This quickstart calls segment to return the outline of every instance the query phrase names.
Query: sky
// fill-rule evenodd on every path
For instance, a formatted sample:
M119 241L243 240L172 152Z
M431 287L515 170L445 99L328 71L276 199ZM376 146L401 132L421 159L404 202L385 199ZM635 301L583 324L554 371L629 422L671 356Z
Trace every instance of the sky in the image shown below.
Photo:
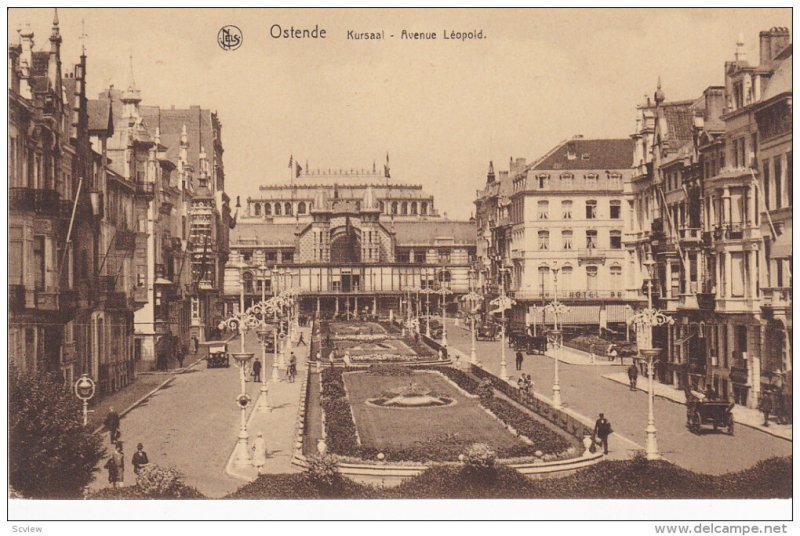
M659 75L668 101L698 97L707 86L723 84L724 62L733 59L738 35L743 36L748 60L758 61L758 32L776 26L791 27L791 9L427 9L423 10L353 9L59 9L59 13L64 69L79 59L84 27L89 91L94 96L110 84L127 87L132 56L135 81L145 105L178 106L198 105L218 112L221 120L227 193L233 197L257 195L259 185L287 183L289 155L312 168L371 168L374 160L380 167L388 152L394 181L421 184L433 195L440 212L455 220L470 217L477 189L482 189L490 159L498 170L507 169L509 157L533 160L566 138L579 134L587 138L627 137L634 129L635 107L654 92ZM17 41L16 29L29 22L35 33L35 49L48 49L53 10L11 8L8 13L10 41ZM268 32L274 23L287 28L325 28L327 39L271 39ZM243 31L243 45L227 52L217 44L217 34L223 25L235 25ZM442 40L443 31L483 31L485 39L466 41ZM386 41L369 41L344 39L347 31L384 33ZM435 41L399 40L403 29L413 32L438 32Z

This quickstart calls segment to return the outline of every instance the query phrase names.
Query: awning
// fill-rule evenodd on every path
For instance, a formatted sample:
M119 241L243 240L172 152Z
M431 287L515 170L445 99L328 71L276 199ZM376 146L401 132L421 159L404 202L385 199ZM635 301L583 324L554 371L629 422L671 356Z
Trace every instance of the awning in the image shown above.
M787 258L792 256L792 232L791 228L784 228L783 231L771 245L770 254L772 258Z

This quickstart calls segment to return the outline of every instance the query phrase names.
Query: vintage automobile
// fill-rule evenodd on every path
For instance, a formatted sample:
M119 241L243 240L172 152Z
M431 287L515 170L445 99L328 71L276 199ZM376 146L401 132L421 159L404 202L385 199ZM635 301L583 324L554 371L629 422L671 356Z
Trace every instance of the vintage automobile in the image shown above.
M499 326L495 324L489 323L486 323L476 326L475 332L475 336L476 340L485 341L494 341L498 339L500 334Z
M535 354L543 354L547 351L548 345L547 336L528 336L527 341L526 354L530 355Z
M230 362L227 350L227 344L224 342L213 342L208 345L207 368L211 368L230 367Z
M734 417L732 411L735 403L724 400L718 400L711 398L692 392L687 381L684 381L684 388L687 404L687 421L686 426L692 433L699 434L705 425L711 425L715 431L721 428L726 428L729 435L734 435Z

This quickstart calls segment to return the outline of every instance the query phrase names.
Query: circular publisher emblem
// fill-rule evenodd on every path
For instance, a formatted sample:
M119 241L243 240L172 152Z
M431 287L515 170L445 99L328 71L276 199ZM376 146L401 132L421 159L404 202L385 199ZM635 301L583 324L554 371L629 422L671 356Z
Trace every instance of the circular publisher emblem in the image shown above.
M231 25L227 25L222 27L218 33L218 44L223 50L230 51L238 49L243 44L243 35L241 31L237 26Z

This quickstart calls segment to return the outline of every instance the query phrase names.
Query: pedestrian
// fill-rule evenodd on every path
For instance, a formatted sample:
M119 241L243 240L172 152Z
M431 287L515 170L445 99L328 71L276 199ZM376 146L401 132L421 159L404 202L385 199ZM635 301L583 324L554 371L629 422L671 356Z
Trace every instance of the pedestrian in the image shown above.
M262 364L259 359L255 359L252 368L252 372L254 379L255 383L261 382L261 376Z
M298 347L301 343L303 345L307 345L306 341L304 340L304 336L303 332L300 332L300 336L297 345Z
M637 389L638 369L633 362L627 370L630 385L629 388L631 391L635 391Z
M117 441L115 450L112 454L113 459L116 466L117 474L117 478L116 487L120 487L124 486L124 458L123 445L121 441Z
M118 477L118 470L115 459L113 455L109 457L104 466L108 472L108 480L109 484L113 487L117 487Z
M148 457L146 453L143 449L143 444L138 442L137 447L137 451L133 454L132 459L132 464L134 469L134 473L137 475L139 474L142 467L149 465L149 461Z
M117 435L120 425L120 417L113 407L110 407L105 419L104 423L106 427L109 431L109 435L110 443L114 443L117 439Z
M608 361L612 362L616 362L615 361L618 355L615 345L611 344L607 349Z
M521 351L517 349L516 356L516 368L517 372L522 370L523 359L523 355Z
M764 421L763 426L768 428L769 424L769 418L770 414L773 410L773 406L770 394L769 392L764 392L762 395L761 401L759 405L759 410L763 413L764 417Z
M526 379L526 392L528 392L532 393L534 389L534 385L531 374L527 374Z
M185 344L181 341L177 346L177 354L176 356L178 360L179 364L179 368L183 368L186 352L186 348Z
M524 374L519 377L517 384L518 388L520 392L526 392L527 388L527 382Z
M294 383L297 369L297 360L293 351L291 354L287 372L290 383Z
M252 465L256 468L259 475L263 474L263 470L266 463L266 443L263 437L263 433L259 432L253 443L252 449L253 453L253 458Z
M613 432L610 421L605 418L603 413L600 413L594 428L594 434L600 441L604 450L604 454L608 455L608 436Z
M199 346L198 338L196 336L192 336L191 339L191 350L193 354L197 354Z

